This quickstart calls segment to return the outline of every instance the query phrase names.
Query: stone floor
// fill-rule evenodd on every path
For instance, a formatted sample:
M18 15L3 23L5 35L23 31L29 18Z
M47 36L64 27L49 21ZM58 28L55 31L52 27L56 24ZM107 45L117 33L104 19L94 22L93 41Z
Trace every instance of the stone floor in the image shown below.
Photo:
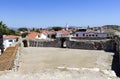
M0 75L0 79L37 79L117 79L119 78L115 76L117 75L111 69L112 62L113 58L113 53L103 51L91 50L70 49L63 48L65 49L59 48L53 48L47 47L49 48L41 47L37 48L33 47L29 47L27 48L22 48L20 54L19 66L18 71L14 72L15 71L6 71Z

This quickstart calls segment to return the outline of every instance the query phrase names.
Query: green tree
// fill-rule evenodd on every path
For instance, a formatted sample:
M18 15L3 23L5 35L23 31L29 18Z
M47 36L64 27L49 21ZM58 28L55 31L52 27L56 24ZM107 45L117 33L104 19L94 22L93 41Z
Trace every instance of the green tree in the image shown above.
M55 26L51 28L53 29L52 30L58 31L63 29L63 28L59 26Z
M4 35L16 35L16 31L8 28L6 24L4 24L1 20L0 22L0 33L2 33Z
M32 30L33 31L37 30L33 27Z
M0 32L3 32L3 22L1 20L0 25Z
M9 29L9 34L12 35L16 35L16 31L15 30Z
M40 29L36 29L35 32L40 32Z
M0 23L0 31L3 35L4 34L8 35L9 34L9 30L6 24L3 24L2 20Z
M28 31L28 28L19 28L18 31L24 31L22 32L27 31Z
M28 35L28 34L29 33L24 33L21 35L23 39L24 38Z

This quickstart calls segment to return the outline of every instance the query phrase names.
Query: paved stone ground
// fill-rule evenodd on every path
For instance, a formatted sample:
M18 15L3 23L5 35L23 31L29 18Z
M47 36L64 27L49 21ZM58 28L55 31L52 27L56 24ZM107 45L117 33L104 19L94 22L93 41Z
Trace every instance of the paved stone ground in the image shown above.
M20 60L19 68L17 72L10 71L6 72L0 76L0 79L37 79L118 79L115 74L114 71L111 70L112 61L113 57L113 53L106 52L102 51L93 50L89 50L71 49L51 48L45 48L41 47L41 48L30 47L28 48L23 48L21 53Z
M111 53L107 53L103 51L89 50L72 49L68 49L54 48L37 48L32 47L28 48L24 48L23 51L25 52L22 52L20 60L20 66L19 71L22 71L27 72L32 71L32 72L41 70L46 69L54 69L59 67L63 67L78 68L92 68L96 67L102 69L111 69L112 58L112 54Z

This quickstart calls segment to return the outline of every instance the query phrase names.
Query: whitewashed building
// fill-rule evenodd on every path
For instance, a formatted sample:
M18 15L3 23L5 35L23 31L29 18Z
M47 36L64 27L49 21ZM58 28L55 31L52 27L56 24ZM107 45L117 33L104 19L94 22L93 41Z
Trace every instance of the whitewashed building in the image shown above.
M32 39L45 39L45 40L49 38L52 38L52 35L55 35L50 32L46 31L42 31L41 33L35 32L30 32L27 37L27 38Z
M70 37L70 31L66 30L60 30L56 32L56 37Z
M18 36L9 35L7 36L3 36L3 44L5 49L9 47L17 41L18 37Z
M76 32L76 37L107 37L109 35L106 33L102 33L90 32Z
M47 39L47 36L45 34L41 33L37 36L37 39Z

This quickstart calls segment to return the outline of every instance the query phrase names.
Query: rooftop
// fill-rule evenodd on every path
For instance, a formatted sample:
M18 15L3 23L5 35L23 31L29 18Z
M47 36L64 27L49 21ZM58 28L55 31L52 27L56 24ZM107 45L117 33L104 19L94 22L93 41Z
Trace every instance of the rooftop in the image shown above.
M18 38L20 36L10 35L6 35L8 36L3 36L4 39L11 39Z

